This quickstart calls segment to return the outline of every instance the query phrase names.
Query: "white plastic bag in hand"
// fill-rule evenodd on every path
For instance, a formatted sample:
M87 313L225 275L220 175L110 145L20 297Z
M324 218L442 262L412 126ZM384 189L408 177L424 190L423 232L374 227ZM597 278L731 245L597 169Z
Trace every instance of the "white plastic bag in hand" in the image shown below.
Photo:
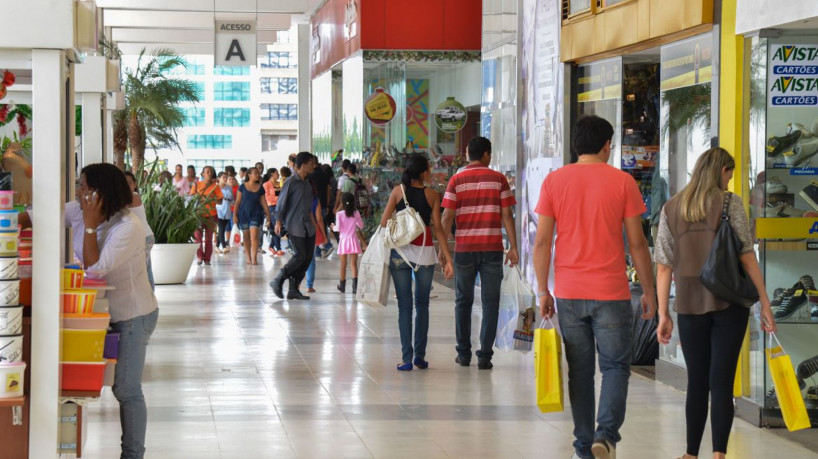
M388 265L390 251L385 247L382 233L382 229L379 227L370 239L368 246L361 259L358 290L357 289L356 299L362 302L386 306L389 295L389 285L391 281L391 277Z
M497 335L495 341L495 345L498 349L508 351L513 349L528 352L531 348L536 317L535 295L532 289L523 276L519 266L506 269L501 288Z

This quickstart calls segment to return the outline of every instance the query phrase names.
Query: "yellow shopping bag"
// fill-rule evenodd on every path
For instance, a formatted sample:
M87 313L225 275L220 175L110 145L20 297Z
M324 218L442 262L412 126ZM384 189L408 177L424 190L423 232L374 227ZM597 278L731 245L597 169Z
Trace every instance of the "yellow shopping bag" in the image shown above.
M784 350L774 333L772 333L769 342L769 346L766 350L769 369L784 421L789 431L794 431L812 427L810 422L796 377L793 365L789 356ZM773 338L778 345L773 347Z
M561 411L565 408L563 402L562 363L562 352L561 339L550 319L546 319L552 328L541 328L547 322L545 318L534 332L535 368L535 379L537 402L540 411L544 413Z

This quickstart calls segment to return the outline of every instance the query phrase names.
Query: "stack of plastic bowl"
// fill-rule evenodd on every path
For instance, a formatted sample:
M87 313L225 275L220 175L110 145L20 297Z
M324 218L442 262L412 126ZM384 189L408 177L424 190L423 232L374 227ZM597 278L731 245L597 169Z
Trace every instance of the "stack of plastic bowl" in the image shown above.
M23 395L24 377L26 364L23 360L23 307L20 300L20 281L18 273L18 240L19 230L17 222L17 212L13 208L12 196L14 192L0 191L0 381L5 381L0 387L0 398L18 397Z
M106 341L106 334L110 319L110 314L94 314L94 304L97 290L91 289L83 289L83 271L77 267L70 266L62 270L62 287L63 317L61 366L62 370L61 389L71 391L99 391L102 386L106 362L103 358Z

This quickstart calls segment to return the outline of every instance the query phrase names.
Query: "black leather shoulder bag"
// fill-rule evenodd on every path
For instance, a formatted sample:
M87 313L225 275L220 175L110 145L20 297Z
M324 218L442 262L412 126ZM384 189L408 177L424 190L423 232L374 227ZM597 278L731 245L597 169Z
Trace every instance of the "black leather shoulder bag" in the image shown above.
M739 304L749 308L760 299L757 290L741 264L740 257L742 242L730 225L728 212L729 204L732 194L727 192L724 197L723 210L719 226L708 257L701 271L699 278L703 285L718 298L731 304Z

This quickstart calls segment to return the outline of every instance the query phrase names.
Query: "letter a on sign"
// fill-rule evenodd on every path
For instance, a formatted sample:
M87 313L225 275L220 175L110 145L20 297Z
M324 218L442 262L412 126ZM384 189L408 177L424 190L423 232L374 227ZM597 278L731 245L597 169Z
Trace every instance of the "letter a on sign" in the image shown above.
M245 58L240 45L239 40L233 39L231 43L226 56L224 60L227 61L231 61L232 58L237 56L243 62L245 62Z
M257 59L258 47L255 18L245 20L215 20L215 35L214 64L218 66L240 66L257 65Z

